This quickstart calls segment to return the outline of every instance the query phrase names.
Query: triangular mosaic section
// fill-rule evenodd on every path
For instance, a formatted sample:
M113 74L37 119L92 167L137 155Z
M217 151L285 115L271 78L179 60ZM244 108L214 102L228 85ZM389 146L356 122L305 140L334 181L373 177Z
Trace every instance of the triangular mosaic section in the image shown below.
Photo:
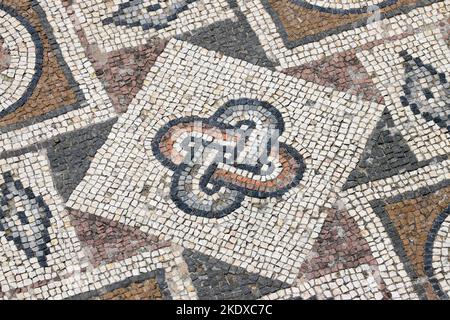
M411 150L401 134L395 127L391 115L387 109L385 109L380 120L370 138L359 162L355 170L350 175L343 189L350 188L373 181L390 177L408 171L416 170L419 166L417 158Z
M55 137L48 142L47 153L52 171L55 186L61 196L66 200L83 178L89 168L91 161L94 157L98 149L103 145L107 138L116 119L107 122L95 125Z
M436 291L427 280L427 274L432 266L426 262L430 259L429 252L427 256L426 248L433 245L430 242L429 235L433 233L432 229L435 222L438 217L450 204L450 188L448 186L436 191L428 188L423 188L420 192L420 196L409 198L398 197L398 202L395 202L387 204L381 201L372 203L373 210L381 217L383 223L386 227L393 241L397 246L397 252L402 261L407 267L408 272L410 276L418 285L416 289L419 294L422 298L436 299Z
M164 269L158 269L156 270L136 276L129 277L125 280L111 284L96 290L74 296L67 300L172 300L171 294L166 281L166 275Z
M256 34L252 29L245 17L239 10L235 11L238 21L234 21L230 19L214 23L210 25L176 37L177 38L205 48L213 51L220 52L227 56L243 60L259 66L272 67L273 63L268 58ZM230 8L236 8L236 2L229 0Z
M125 112L137 93L142 87L144 81L148 73L158 57L164 49L166 44L165 40L154 38L147 41L147 43L134 47L124 48L106 53L101 50L98 45L89 43L85 33L82 28L76 30L77 35L86 52L87 56L91 62L97 77L102 83L105 90L110 98L115 110L120 113ZM69 10L69 16L74 24L78 24L74 10ZM71 9L70 3L66 3L67 8Z
M143 251L155 251L171 244L167 242L159 241L158 237L144 233L138 229L127 226L120 223L112 221L86 213L70 210L70 215L72 223L75 229L85 251L89 253L89 256L94 266L98 266L123 260L131 257Z
M223 262L219 260L192 250L185 249L183 253L183 257L188 266L192 282L196 288L199 299L210 299L225 300L244 299L252 300L257 299L263 296L289 287L286 283L276 280L269 279L258 274L252 274L243 269Z
M360 97L365 100L372 101L383 104L383 97L377 89L371 77L367 72L361 62L358 58L355 49L352 49L315 61L298 66L282 70L289 75L319 84L324 86L331 87L339 91L347 92Z
M321 231L307 259L302 265L300 269L299 278L304 278L307 280L314 279L335 272L346 269L355 268L364 264L376 264L367 241L363 238L357 225L355 220L345 211L340 211L335 209L331 209L325 221Z

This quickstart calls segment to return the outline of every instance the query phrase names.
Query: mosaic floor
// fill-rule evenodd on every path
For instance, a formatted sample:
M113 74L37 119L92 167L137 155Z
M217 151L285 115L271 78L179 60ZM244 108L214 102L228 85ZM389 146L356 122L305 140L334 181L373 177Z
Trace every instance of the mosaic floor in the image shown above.
M377 299L449 299L450 285L450 0L13 0L0 0L0 299Z

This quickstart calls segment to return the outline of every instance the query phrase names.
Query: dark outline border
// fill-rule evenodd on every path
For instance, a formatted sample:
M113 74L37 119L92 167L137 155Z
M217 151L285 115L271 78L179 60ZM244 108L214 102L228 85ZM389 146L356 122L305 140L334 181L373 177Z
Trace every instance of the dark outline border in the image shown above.
M240 105L244 105L261 106L271 112L278 121L276 129L280 130L280 134L284 132L284 122L281 114L277 108L266 102L254 99L242 98L230 100L223 105L209 118L203 118L196 116L190 116L176 119L169 122L158 130L151 143L151 147L154 157L165 166L174 172L170 192L172 200L178 208L187 213L197 216L207 218L222 218L231 213L240 207L242 202L246 196L257 198L279 197L299 184L306 169L303 157L293 148L283 143L279 144L280 148L284 148L296 161L299 165L296 175L291 183L287 186L274 192L265 192L250 190L236 186L230 183L215 181L218 187L222 186L234 191L238 191L241 196L237 197L234 203L226 209L214 212L193 209L189 207L178 197L176 187L182 173L188 166L187 164L175 165L172 161L161 154L159 147L162 138L167 132L171 128L176 124L197 121L215 126L220 129L232 129L236 127L227 125L217 120L229 107ZM218 165L211 165L207 170L205 176L211 176ZM252 167L247 166L245 169L257 175L260 169L258 166Z
M115 21L115 18L121 15L125 14L124 9L131 7L131 2L138 1L143 1L141 0L130 0L129 2L125 2L119 5L119 9L111 14L114 16L106 18L102 20L103 25L113 24L118 27L122 26L127 28L138 27L142 28L143 31L146 31L150 29L153 29L157 31L168 27L169 23L177 19L179 14L186 11L192 9L188 6L198 0L185 0L185 5L181 7L176 9L175 13L171 15L166 17L167 21L166 23L158 24L154 25L149 23L143 24L136 22L129 24L125 21L123 21L128 19L120 19ZM157 4L148 6L146 9L147 12L154 12L162 8L159 3ZM142 4L143 2L139 3Z
M433 253L434 243L438 232L440 228L443 223L450 215L450 204L443 212L438 215L433 223L432 227L428 234L426 243L425 247L424 268L426 273L433 288L439 297L444 300L448 300L449 298L448 294L442 290L442 288L438 280L434 276L434 270L432 264Z
M43 68L43 60L44 50L43 45L41 39L39 35L33 26L20 14L16 10L11 7L4 4L0 3L0 9L8 14L12 17L19 21L23 27L27 30L30 35L35 47L36 53L34 69L34 73L31 79L28 84L26 89L22 96L11 105L0 111L0 118L10 113L15 111L26 103L33 93L39 81L42 74Z
M347 31L367 25L368 18L357 21L356 22L344 25L312 35L304 37L303 38L291 41L277 13L271 6L267 0L260 0L264 8L269 14L281 38L286 48L291 50L303 45L319 41L329 36L336 35L341 33ZM415 5L403 6L387 13L380 13L380 20L388 19L401 14L406 14L417 8L424 7L438 2L442 2L446 0L419 0Z
M369 202L370 205L375 214L379 217L392 242L393 249L399 258L412 282L415 290L421 300L427 300L426 293L424 286L419 283L415 283L419 278L405 251L401 238L392 221L385 210L386 205L417 198L428 194L433 193L450 186L450 180L445 180L433 186L419 188L418 190L413 191L409 191L405 193L385 199L377 199ZM425 260L424 262L424 268L425 266Z
M450 134L450 121L448 125L445 122L450 120L450 114L447 119L443 119L439 116L434 117L428 112L422 112L416 103L410 103L411 97L411 88L410 83L414 81L409 76L405 78L405 83L402 87L404 95L400 96L401 104L405 107L409 106L412 112L416 115L420 115L428 122L432 121L441 128L446 129L448 134ZM413 55L409 54L407 50L403 50L398 54L405 60L404 64L413 61L419 68L422 67L426 69L431 75L439 77L440 85L448 84L445 72L439 72L432 64L428 64L424 63L420 57L414 58ZM410 66L406 64L405 68L405 75L409 72ZM450 109L450 106L448 105L446 106Z
M36 258L41 267L48 267L47 257L50 253L50 248L46 245L51 242L50 235L48 229L51 225L50 220L53 216L48 206L45 202L42 196L36 196L30 186L25 188L20 180L15 180L12 175L11 171L2 172L4 182L0 186L0 190L2 191L2 195L0 198L0 206L6 205L6 199L2 197L8 192L8 188L6 185L9 183L13 183L17 191L23 190L30 201L34 199L39 207L40 207L44 210L45 216L41 217L42 221L42 225L46 228L42 231L42 237L46 242L39 245L39 249L43 251L45 255L41 257L36 256L34 252L29 248L25 248L20 239L11 235L4 235L7 240L13 242L18 250L23 251L28 259ZM22 225L29 224L28 218L24 216L24 212L16 212ZM4 218L5 216L3 211L0 207L0 218ZM3 224L0 223L0 231L5 231Z
M317 10L321 12L328 13L345 15L348 14L362 14L367 13L370 6L366 6L361 8L345 9L330 8L324 7L314 4L308 2L303 0L289 0L293 3L311 10ZM380 9L384 8L388 6L396 4L399 0L386 0L371 6L376 7Z
M125 287L137 282L143 282L152 278L156 278L156 281L161 291L163 300L173 300L170 292L168 286L166 279L165 270L161 268L136 276L133 276L125 279L105 286L100 289L95 290L83 293L70 297L69 297L64 300L86 300L97 297L101 295L112 291L121 288Z
M31 0L30 8L36 12L39 18L43 31L47 36L51 51L55 54L56 59L66 78L70 87L74 92L78 101L73 104L64 106L46 113L21 122L7 125L0 127L0 134L23 128L61 115L81 108L85 106L84 103L86 100L83 92L80 88L78 82L73 78L71 69L70 69L65 61L58 43L53 35L53 30L48 21L45 13L37 0Z

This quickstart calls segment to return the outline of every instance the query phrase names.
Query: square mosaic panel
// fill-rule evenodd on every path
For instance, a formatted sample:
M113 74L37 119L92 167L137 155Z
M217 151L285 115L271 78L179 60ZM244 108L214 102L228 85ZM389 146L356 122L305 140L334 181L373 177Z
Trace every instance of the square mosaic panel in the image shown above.
M0 68L0 85L2 92L0 99L0 139L2 143L0 152L27 147L31 144L40 142L57 134L109 119L115 116L109 99L85 58L83 50L75 38L72 24L64 22L64 14L59 11L62 7L59 1L5 1L0 4L1 30L0 40L2 64Z
M361 52L358 56L366 68L367 72L374 75L374 80L385 100L395 126L401 133L410 149L412 150L419 161L430 160L450 154L450 112L448 108L450 101L450 86L448 81L450 76L450 52L448 44L443 35L440 28L431 28L425 32L419 33L400 40L391 42L386 42L368 51Z
M431 0L363 1L314 1L292 0L259 0L257 1L238 1L239 6L247 17L250 24L257 34L262 45L271 59L278 62L280 69L288 68L321 59L336 53L363 46L372 41L385 39L410 32L414 29L443 19L448 11L448 1Z
M80 243L59 195L52 187L53 183L49 166L45 154L29 153L18 157L0 160L0 243L1 247L0 254L1 265L0 282L0 296L6 297L27 291L64 277L82 269L84 256Z
M301 263L320 229L327 208L333 205L334 195L344 184L368 138L368 128L374 128L384 106L359 101L350 96L310 83L279 74L172 39L145 81L146 87L139 92L128 112L119 119L103 148L98 153L84 179L73 193L68 202L69 207L141 228L144 232L150 232L242 268L284 281L293 281ZM217 135L228 126L238 127L250 134L253 129L263 130L275 128L280 130L279 145L280 157L261 167L249 160L231 165L226 161L207 154L217 149L204 149L200 163L180 162L183 157L183 139L197 131L207 139L227 142ZM194 134L188 146L195 146Z

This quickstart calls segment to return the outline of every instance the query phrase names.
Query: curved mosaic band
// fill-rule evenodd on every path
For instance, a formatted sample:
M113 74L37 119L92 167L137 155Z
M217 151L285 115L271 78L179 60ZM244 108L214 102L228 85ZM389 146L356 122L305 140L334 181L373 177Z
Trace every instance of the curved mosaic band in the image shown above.
M31 38L34 49L32 56L27 56L26 59L34 59L34 68L30 75L26 74L21 77L15 76L13 80L17 87L25 85L21 82L23 78L27 82L24 89L20 96L21 97L12 97L8 100L15 99L10 105L6 104L6 106L1 106L2 104L7 103L5 96L3 96L0 102L0 118L16 110L25 104L32 94L37 85L42 73L44 49L38 34L31 24L22 16L9 6L0 3L0 12L2 11L13 19L18 21L23 28L22 30L28 33L24 36ZM19 28L14 30L14 32L20 32ZM19 65L20 69L24 67L23 65ZM16 41L16 37L11 37ZM8 42L4 44L8 47ZM25 42L21 37L20 40ZM30 42L25 44L30 45ZM27 78L32 78L27 81Z
M112 17L109 17L103 20L103 25L115 24L116 26L135 27L140 27L144 30L154 29L159 30L168 27L169 23L177 19L179 14L189 9L189 5L197 1L198 0L175 0L170 2L166 1L133 0L132 0L131 1L120 4L118 10L114 12Z
M308 9L317 10L325 13L338 14L360 14L369 13L372 11L371 8L375 8L380 9L396 4L399 0L388 0L372 1L371 0L372 4L367 4L368 1L359 1L363 3L358 7L351 7L350 5L348 9L343 9L332 6L335 5L336 7L336 1L313 1L295 0L291 0L291 2Z
M171 188L171 197L175 204L186 213L209 218L221 218L238 209L246 196L260 198L276 197L280 196L298 184L302 177L305 169L302 156L292 147L278 142L278 137L284 132L284 123L278 110L268 103L249 99L231 100L223 106L211 118L187 117L174 120L159 130L152 143L153 153L164 165L174 171Z
M450 248L449 244L450 240L450 205L439 215L437 217L433 223L431 230L429 231L425 248L424 260L425 264L425 271L432 285L434 290L439 296L442 299L448 300L450 292L450 281L449 277L450 265L450 258L449 254Z

